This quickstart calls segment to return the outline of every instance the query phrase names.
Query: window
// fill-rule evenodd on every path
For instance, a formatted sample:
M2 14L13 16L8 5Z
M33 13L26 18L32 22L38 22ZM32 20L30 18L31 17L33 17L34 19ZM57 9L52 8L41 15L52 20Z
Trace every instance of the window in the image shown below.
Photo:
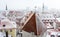
M2 36L5 37L7 36Z
M59 37L60 37L60 35L58 36Z
M3 31L1 30L0 30L1 33Z
M4 23L3 27L7 26L5 25Z
M12 29L10 29L10 32L12 32Z
M49 21L49 20L48 19L48 21Z
M55 37L55 35L51 35L51 37Z
M11 37L13 37L12 35Z
M51 19L51 21L52 21L52 20Z

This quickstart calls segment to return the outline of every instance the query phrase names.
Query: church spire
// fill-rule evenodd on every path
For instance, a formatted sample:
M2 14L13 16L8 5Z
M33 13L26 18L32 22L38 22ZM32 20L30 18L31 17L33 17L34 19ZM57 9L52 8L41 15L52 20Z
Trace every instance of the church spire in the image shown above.
M44 14L44 4L43 2L42 11Z
M6 6L6 9L4 10L9 10L7 8L7 4Z

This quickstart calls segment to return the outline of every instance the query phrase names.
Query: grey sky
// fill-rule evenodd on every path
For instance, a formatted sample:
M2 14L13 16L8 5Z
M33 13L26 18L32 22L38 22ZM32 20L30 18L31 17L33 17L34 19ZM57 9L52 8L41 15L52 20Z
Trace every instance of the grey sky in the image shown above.
M60 0L0 0L0 10L5 10L6 3L8 8L9 9L16 10L20 9L24 9L28 7L33 8L36 6L41 8L44 1L45 7L46 5L49 9L52 8L60 9L60 5L58 4L60 4Z

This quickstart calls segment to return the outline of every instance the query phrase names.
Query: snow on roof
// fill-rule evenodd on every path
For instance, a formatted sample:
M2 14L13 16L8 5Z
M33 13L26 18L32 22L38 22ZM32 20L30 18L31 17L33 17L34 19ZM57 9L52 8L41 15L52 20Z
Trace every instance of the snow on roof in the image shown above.
M7 19L5 19L0 22L3 24L0 25L0 29L9 29L16 28L16 23Z
M60 18L56 18L57 21L60 22Z

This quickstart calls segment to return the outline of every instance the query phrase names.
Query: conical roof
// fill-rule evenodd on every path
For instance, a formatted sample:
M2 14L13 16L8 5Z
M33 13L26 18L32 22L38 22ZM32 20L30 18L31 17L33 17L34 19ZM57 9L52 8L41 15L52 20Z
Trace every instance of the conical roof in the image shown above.
M39 35L43 32L47 30L46 29L45 27L36 16L35 13L32 12L32 13L29 17L24 24L24 25L22 29L23 30L27 32L34 32L36 34L34 35Z

